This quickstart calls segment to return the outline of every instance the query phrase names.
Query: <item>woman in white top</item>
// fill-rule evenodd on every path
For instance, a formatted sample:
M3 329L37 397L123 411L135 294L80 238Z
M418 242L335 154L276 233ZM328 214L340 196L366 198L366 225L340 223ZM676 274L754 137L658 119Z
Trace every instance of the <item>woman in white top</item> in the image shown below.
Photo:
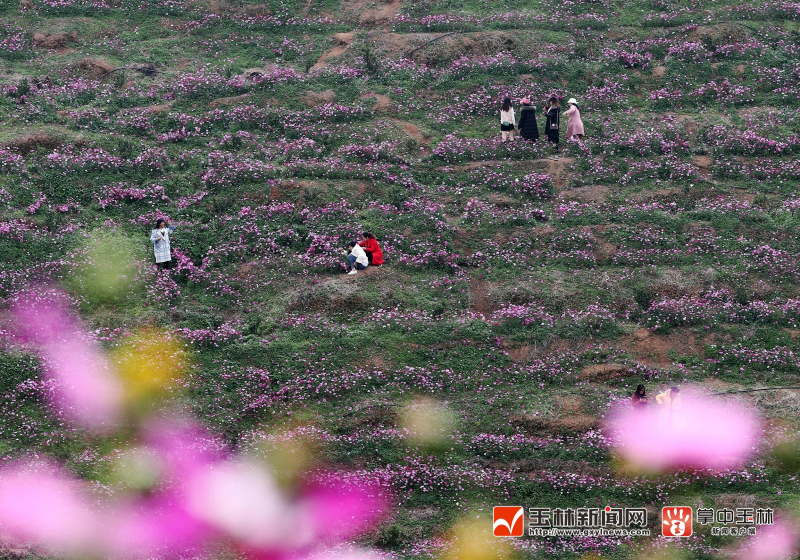
M514 110L511 105L511 99L507 97L503 100L500 114L502 141L506 142L510 134L511 141L514 141L514 132L516 124Z

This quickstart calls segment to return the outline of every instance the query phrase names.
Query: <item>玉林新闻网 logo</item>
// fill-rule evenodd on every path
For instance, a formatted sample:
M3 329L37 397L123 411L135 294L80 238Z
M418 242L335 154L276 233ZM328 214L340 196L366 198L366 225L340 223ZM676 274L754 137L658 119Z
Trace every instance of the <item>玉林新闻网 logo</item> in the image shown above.
M520 506L497 506L493 508L493 535L497 537L518 537L523 535L524 531L524 508Z
M684 506L671 506L662 508L662 535L669 537L687 537L692 535L692 508Z

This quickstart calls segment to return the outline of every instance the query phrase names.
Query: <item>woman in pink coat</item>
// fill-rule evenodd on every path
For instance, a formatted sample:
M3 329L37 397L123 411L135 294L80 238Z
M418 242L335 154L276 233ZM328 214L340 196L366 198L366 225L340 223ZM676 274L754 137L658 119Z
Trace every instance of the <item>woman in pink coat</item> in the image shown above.
M568 101L569 109L563 114L568 117L567 132L567 138L570 139L576 139L574 138L582 139L584 135L584 127L580 115L580 111L575 98L570 98Z

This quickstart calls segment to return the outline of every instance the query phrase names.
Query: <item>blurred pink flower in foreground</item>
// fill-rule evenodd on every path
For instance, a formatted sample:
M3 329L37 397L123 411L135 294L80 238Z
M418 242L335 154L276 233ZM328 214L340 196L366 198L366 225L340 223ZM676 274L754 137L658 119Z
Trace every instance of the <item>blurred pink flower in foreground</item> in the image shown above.
M796 529L781 521L776 521L775 525L758 527L758 534L756 538L743 545L735 555L735 560L792 560L798 552L798 534Z
M266 463L255 458L238 456L194 421L151 409L147 416L131 417L130 435L119 433L129 444L120 450L114 472L120 489L100 507L88 501L89 484L68 477L54 468L19 464L0 470L0 528L19 543L34 542L58 554L71 557L141 558L173 553L178 555L200 551L215 541L230 543L262 560L301 559L325 550L369 527L385 508L377 488L343 488L333 476L325 485L299 485L288 490L280 485ZM13 307L19 340L34 343L42 358L46 372L57 384L59 393L55 402L67 419L81 426L98 430L118 429L123 411L123 385L99 348L70 314L64 295L43 288L21 297ZM359 553L366 560L373 558Z
M108 558L141 558L159 554L197 552L217 539L229 542L259 558L280 559L289 557L299 560L333 546L371 526L385 507L379 492L368 488L347 489L336 486L335 480L327 480L336 487L309 486L292 492L280 487L266 465L252 459L232 455L225 458L208 451L217 444L197 427L178 428L172 421L164 421L167 427L154 435L146 434L138 453L152 453L155 464L160 466L157 480L149 491L123 491L99 508L88 502L88 484L67 477L54 470L35 472L33 465L15 465L0 472L0 524L13 538L23 542L31 541L68 557L94 556ZM188 445L187 435L197 435L194 445ZM136 465L131 467L131 477L137 478Z
M81 483L66 477L55 469L29 465L16 465L0 471L0 525L10 536L23 542L34 541L59 553L78 556L93 550L98 540L98 517L81 493Z
M683 402L682 408L662 412L656 405L644 410L627 410L614 416L611 422L616 434L614 438L621 454L631 464L642 469L654 471L676 468L723 468L739 464L751 451L759 434L760 422L752 413L740 406L726 405L706 400L687 400Z
M75 423L90 429L105 430L115 427L120 420L123 397L123 388L98 346L88 338L75 319L69 314L63 301L57 298L38 298L31 293L12 307L19 334L23 340L35 342L43 359L46 375L55 380L58 393L55 404L64 416Z

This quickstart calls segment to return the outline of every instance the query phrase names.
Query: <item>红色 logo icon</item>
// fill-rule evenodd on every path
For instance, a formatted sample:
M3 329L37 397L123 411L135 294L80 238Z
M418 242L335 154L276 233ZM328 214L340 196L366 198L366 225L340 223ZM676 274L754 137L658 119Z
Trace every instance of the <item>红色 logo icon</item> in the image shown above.
M524 508L520 506L497 506L493 508L493 535L497 537L518 537L523 535L524 531Z
M662 508L662 535L669 537L689 537L692 533L692 508L684 506L680 507L672 506Z

